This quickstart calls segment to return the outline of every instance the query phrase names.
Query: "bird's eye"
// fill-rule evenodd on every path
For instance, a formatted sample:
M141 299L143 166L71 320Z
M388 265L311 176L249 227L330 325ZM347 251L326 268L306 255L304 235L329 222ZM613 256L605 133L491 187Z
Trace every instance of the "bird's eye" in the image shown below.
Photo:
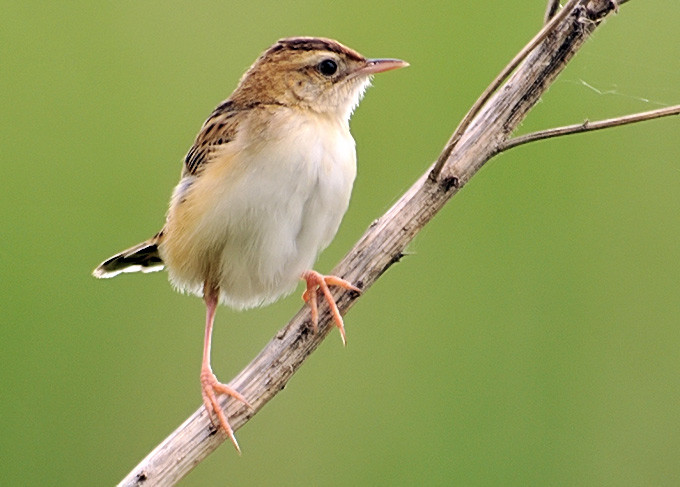
M326 59L318 63L317 68L322 75L327 76L331 76L336 73L338 68L337 64L334 60L330 59Z

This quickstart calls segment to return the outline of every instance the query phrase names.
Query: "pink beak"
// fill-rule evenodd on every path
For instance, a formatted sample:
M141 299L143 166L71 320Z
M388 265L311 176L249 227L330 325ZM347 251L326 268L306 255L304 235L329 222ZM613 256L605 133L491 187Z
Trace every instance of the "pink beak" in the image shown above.
M397 59L367 59L365 65L354 72L355 75L370 75L409 66L409 63L405 61Z

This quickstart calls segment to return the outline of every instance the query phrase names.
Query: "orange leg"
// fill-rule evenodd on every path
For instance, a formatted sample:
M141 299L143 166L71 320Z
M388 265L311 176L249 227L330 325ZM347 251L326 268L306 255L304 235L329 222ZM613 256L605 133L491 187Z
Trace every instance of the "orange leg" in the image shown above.
M241 451L228 420L217 399L217 394L225 394L231 396L252 408L244 396L232 388L218 381L211 368L210 362L211 348L211 340L214 318L218 301L218 294L217 290L210 287L206 284L204 287L204 298L206 305L206 323L202 365L200 378L202 391L203 403L210 416L216 415L219 421L219 425L224 431L230 439L239 453Z
M360 293L362 291L349 282L336 276L325 276L313 270L310 270L303 273L301 278L305 280L307 284L307 288L302 297L305 302L310 306L313 326L316 333L318 330L318 316L317 293L317 288L321 290L329 306L334 321L340 332L344 346L346 343L346 338L343 320L337 307L335 300L330 291L329 286L337 286Z

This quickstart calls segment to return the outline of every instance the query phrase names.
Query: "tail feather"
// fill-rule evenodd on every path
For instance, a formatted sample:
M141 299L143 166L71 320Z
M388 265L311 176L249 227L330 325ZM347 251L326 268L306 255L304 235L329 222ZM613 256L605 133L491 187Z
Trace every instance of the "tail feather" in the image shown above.
M98 278L111 278L121 273L140 272L147 273L163 270L164 264L158 252L158 245L162 236L162 232L149 240L139 244L117 254L104 261L93 271L93 275Z

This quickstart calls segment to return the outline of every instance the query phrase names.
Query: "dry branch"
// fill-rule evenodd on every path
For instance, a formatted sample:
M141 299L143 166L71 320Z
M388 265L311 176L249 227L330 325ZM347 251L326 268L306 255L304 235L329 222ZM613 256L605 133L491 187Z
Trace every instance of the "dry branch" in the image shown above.
M515 137L509 139L498 148L500 152L531 142L561 136L599 130L640 122L673 115L680 115L680 105L676 105L659 109L593 122L587 120L582 123L538 131Z
M439 160L438 171L427 170L385 215L373 222L359 241L332 272L366 290L400 257L413 238L492 156L507 146L509 136L600 23L617 5L610 0L570 0L564 8L550 19L546 26L516 58L516 64L503 71L498 84L514 71L500 88L492 87L486 91L487 98L478 104L447 145ZM320 309L319 333L312 333L309 312L305 307L277 334L261 352L230 384L250 400L253 410L225 396L221 402L235 431L239 429L282 389L307 357L317 348L333 326L324 303ZM214 428L205 410L202 406L142 461L119 485L124 486L171 485L177 482L225 440L223 432ZM358 297L356 293L339 293L335 294L340 310L344 315Z

